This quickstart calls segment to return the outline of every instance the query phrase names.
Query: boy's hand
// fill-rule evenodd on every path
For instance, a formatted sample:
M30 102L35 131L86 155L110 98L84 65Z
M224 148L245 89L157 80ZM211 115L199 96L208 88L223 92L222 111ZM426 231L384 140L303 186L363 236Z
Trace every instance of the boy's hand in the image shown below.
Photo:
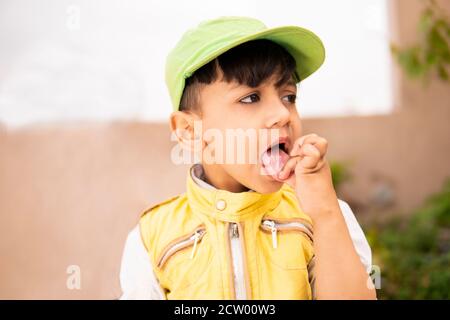
M315 290L317 299L376 299L375 287L367 285L372 283L356 251L339 206L338 200L332 183L331 170L325 158L328 143L325 139L315 134L309 134L298 139L294 144L290 152L290 158L279 174L279 178L289 184L294 188L302 210L311 217L314 225L314 254L316 258L314 270L316 279Z
M309 134L299 138L294 142L289 155L291 157L278 175L279 179L290 185L296 192L301 208L314 220L330 211L338 205L337 198L332 181L331 171L328 163L325 158L328 145L328 141L316 134Z

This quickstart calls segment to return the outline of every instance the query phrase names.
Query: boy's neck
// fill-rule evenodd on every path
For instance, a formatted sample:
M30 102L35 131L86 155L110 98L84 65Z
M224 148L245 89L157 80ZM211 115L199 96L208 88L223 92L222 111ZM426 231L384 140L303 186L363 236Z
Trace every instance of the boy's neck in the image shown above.
M214 164L202 164L204 172L204 180L211 185L218 189L224 190L235 193L244 192L249 191L249 189L237 181L226 172L220 165Z

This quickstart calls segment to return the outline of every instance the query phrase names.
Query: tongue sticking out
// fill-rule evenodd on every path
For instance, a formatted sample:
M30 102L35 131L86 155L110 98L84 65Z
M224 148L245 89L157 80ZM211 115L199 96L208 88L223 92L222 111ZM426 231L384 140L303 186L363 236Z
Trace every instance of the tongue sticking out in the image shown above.
M272 176L274 179L279 180L278 175L281 171L284 166L289 159L289 155L284 151L279 148L279 144L267 150L262 156L262 161L264 170L266 174Z

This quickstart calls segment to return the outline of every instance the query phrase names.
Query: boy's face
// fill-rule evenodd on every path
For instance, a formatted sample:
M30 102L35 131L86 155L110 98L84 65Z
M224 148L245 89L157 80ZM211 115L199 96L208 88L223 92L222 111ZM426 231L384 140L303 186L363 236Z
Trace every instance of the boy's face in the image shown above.
M200 103L201 111L197 120L201 120L203 134L201 139L203 143L202 162L208 182L212 183L215 187L233 192L240 192L251 189L261 193L267 193L274 192L280 189L283 183L275 179L271 174L270 169L275 165L269 161L271 153L273 162L279 160L278 166L283 165L292 144L301 134L301 124L295 103L297 88L293 81L276 87L276 76L264 81L260 86L253 88L233 82L229 83L219 80L209 85L203 86L200 91ZM286 152L270 147L281 143L285 144L280 148Z

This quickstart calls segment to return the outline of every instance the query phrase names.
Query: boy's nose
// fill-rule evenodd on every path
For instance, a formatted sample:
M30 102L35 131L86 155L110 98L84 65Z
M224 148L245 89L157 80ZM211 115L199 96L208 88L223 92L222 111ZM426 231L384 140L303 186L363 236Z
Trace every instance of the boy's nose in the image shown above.
M286 106L280 101L273 101L268 108L269 112L268 110L266 121L266 128L281 128L283 127L289 122L290 118L290 112Z

